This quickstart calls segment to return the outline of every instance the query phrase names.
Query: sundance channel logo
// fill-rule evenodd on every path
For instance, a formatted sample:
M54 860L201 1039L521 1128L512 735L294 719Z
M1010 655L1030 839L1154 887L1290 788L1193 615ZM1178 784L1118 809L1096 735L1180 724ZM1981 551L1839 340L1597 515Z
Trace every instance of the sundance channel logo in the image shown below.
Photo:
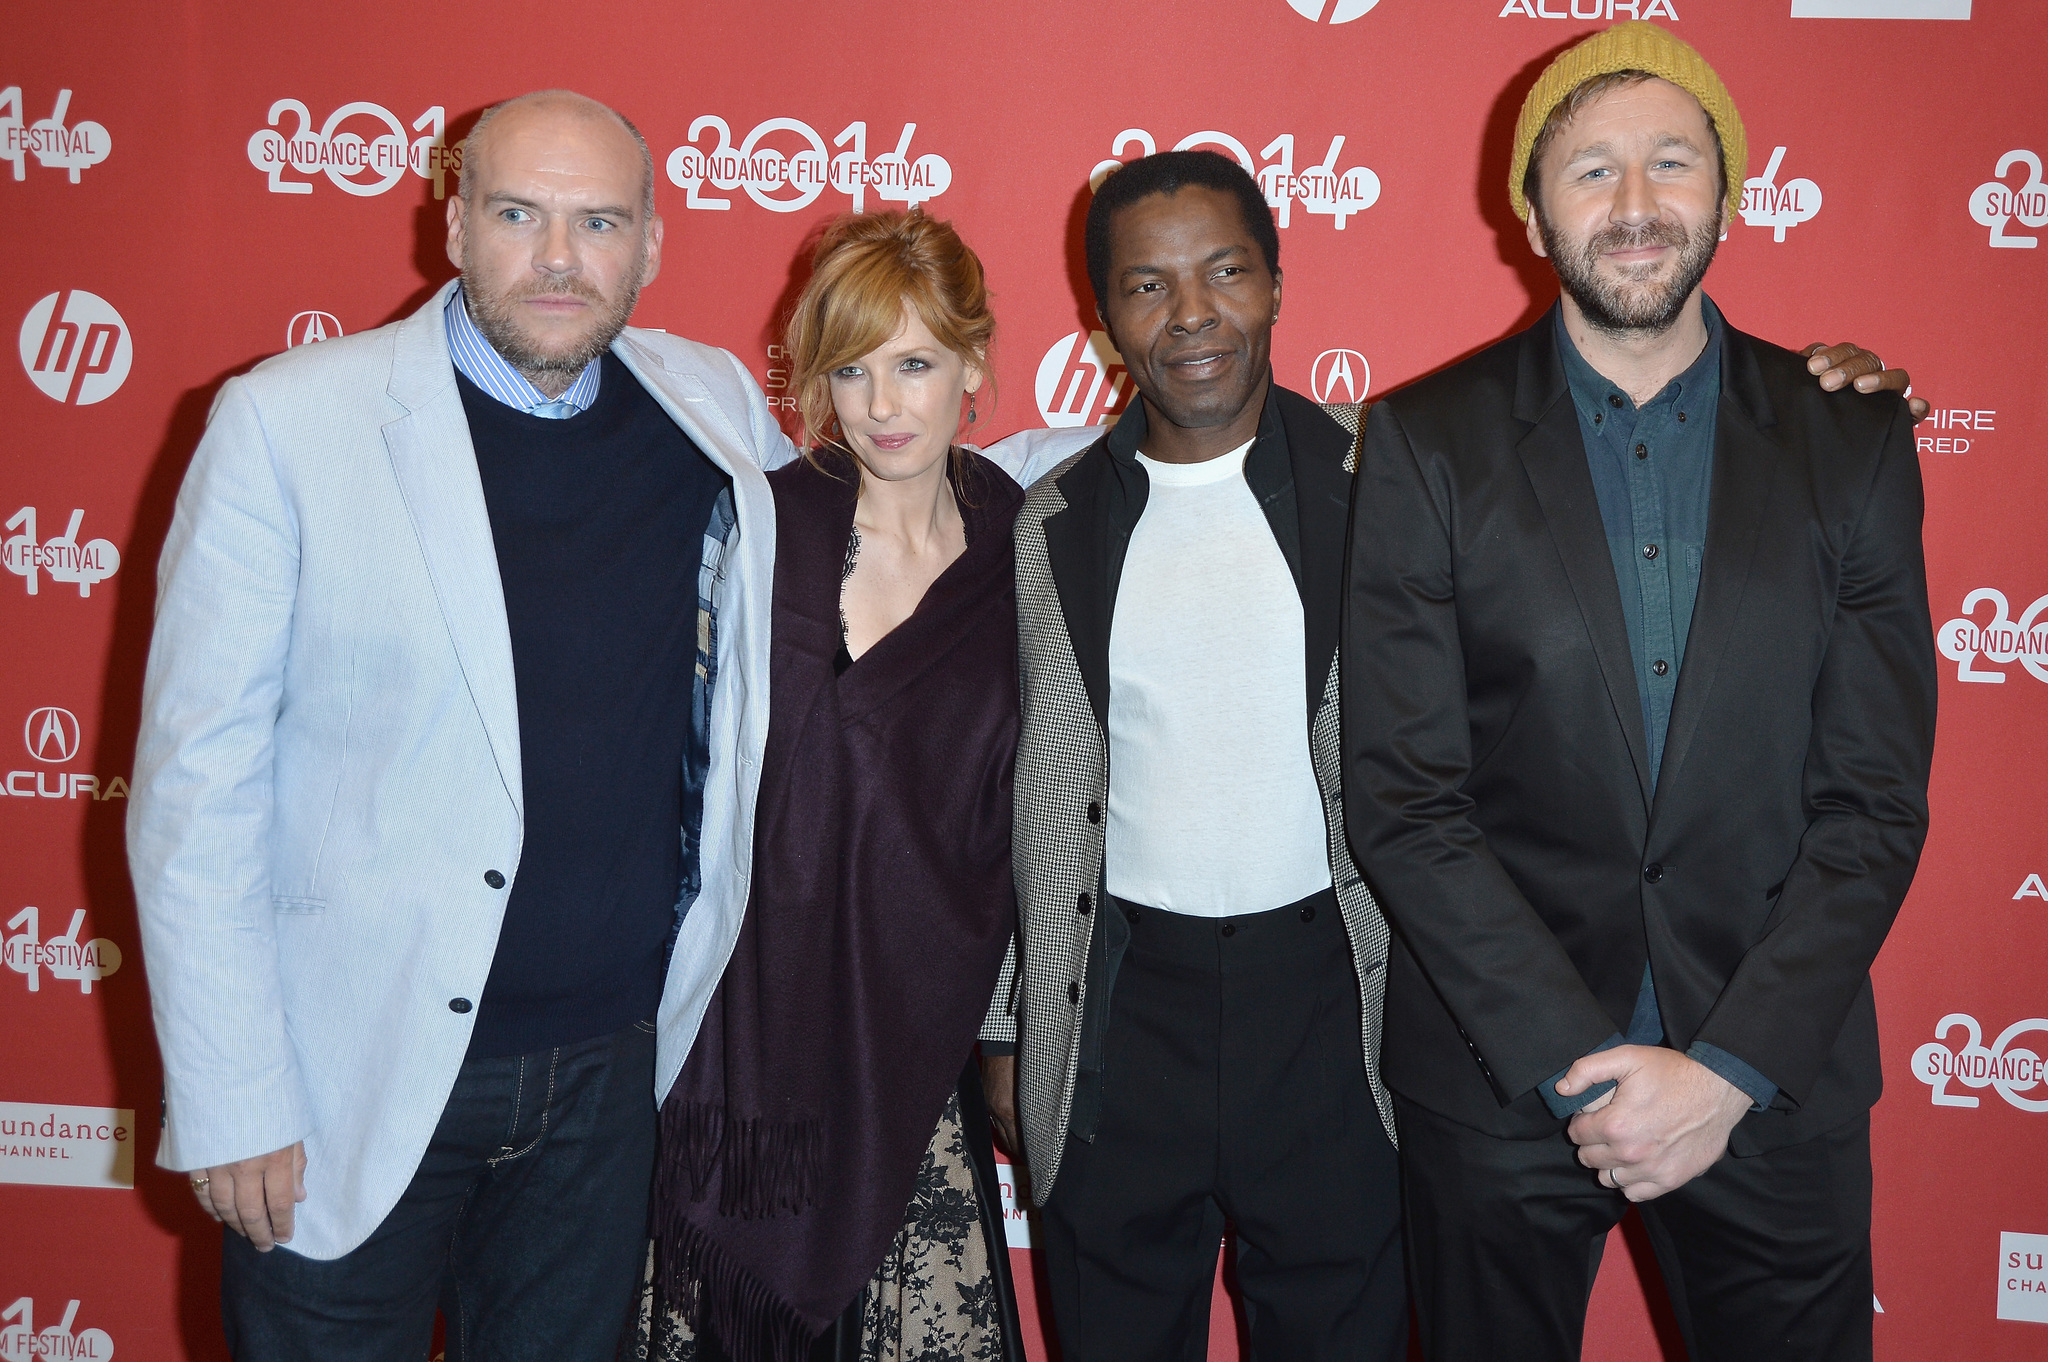
M75 1298L68 1301L59 1320L38 1330L35 1324L35 1311L33 1298L24 1296L16 1300L0 1314L0 1362L109 1362L114 1353L114 1345L106 1331L94 1326L73 1332L81 1302Z
M0 1183L126 1190L134 1187L134 1112L129 1109L111 1109L0 1101Z
M870 191L879 202L912 208L943 195L953 182L952 166L935 152L912 156L911 145L919 125L905 122L892 150L870 157L867 122L854 121L833 137L834 154L811 124L782 116L761 121L735 147L730 126L721 116L705 114L691 122L687 140L668 155L664 168L671 183L686 191L686 208L721 212L734 206L730 191L739 190L760 207L779 214L800 211L814 202L827 188L849 197L854 212L866 212Z
M1998 1319L2048 1324L2048 1235L2005 1231L2001 1232L1997 1314Z

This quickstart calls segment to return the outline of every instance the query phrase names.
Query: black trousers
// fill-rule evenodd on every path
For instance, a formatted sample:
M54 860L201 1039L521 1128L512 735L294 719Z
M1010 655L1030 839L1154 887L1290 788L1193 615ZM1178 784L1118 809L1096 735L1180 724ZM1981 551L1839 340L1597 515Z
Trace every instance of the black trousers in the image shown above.
M1380 1362L1401 1357L1407 1337L1396 1158L1375 1110L1362 1061L1358 983L1335 895L1328 890L1287 908L1224 920L1182 916L1111 900L1133 927L1110 1002L1100 1117L1092 1142L1070 1137L1043 1220L1049 1290L1064 1362L1198 1362L1205 1357L1217 1250L1227 1223L1236 1229L1236 1276L1244 1298L1253 1362Z
M447 1362L612 1362L630 1317L644 1260L655 1132L653 1024L637 1023L616 1033L527 1055L465 1060L434 1135L407 1190L367 1241L339 1259L318 1262L282 1248L259 1254L239 1235L224 1231L222 1306L229 1353L238 1362L416 1362L427 1355L437 1307L447 1315ZM308 1167L307 1180L343 1177L345 1171Z
M1871 1176L1868 1115L1825 1135L1751 1158L1726 1157L1686 1186L1639 1206L1692 1362L1866 1362L1872 1355ZM1433 1362L1577 1359L1587 1304L1606 1236L1629 1207L1622 1193L1601 1187L1564 1134L1529 1141L1490 1137L1400 1098L1397 1103L1411 1268L1424 1353Z

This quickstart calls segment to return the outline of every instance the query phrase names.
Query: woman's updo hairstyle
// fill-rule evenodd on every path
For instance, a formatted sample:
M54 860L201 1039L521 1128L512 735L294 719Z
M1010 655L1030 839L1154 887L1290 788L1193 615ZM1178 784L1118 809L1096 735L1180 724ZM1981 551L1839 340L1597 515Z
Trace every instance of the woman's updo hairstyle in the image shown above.
M789 319L786 341L805 447L844 443L830 392L830 372L873 351L896 334L907 302L940 344L980 369L991 407L994 393L990 349L994 326L981 262L950 224L916 211L845 215L828 224L815 254L812 273Z

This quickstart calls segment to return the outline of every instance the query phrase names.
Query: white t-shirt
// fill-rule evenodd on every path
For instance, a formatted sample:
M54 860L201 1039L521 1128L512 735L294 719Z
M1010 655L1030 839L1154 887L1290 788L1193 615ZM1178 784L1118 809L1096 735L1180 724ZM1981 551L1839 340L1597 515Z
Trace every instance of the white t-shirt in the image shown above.
M1193 465L1162 463L1137 455L1151 482L1147 502L1129 543L1114 609L1109 647L1107 888L1117 898L1187 915L1222 918L1285 906L1331 885L1324 811L1309 751L1302 602L1287 562L1243 474L1249 443L1226 455Z

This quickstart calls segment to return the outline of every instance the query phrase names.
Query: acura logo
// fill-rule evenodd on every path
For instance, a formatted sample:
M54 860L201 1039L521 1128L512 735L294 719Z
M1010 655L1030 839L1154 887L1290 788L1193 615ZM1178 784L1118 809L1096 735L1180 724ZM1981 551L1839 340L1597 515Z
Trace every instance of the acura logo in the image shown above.
M69 761L77 755L80 743L79 721L69 710L56 707L41 707L31 713L24 727L24 740L31 755L35 760L48 764L61 764Z
M1311 394L1318 403L1346 402L1351 403L1364 401L1370 387L1370 365L1361 352L1349 349L1330 349L1318 356L1311 370Z
M342 337L345 333L335 314L322 311L303 311L294 316L287 328L287 347L292 348L297 346Z

